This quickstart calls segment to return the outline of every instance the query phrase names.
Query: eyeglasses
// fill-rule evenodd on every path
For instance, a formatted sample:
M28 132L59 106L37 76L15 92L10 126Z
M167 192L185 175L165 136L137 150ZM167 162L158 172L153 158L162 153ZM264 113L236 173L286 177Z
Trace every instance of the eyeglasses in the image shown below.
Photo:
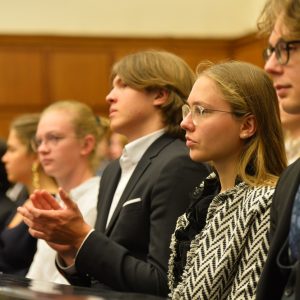
M279 39L275 46L274 47L270 46L266 48L263 52L263 57L265 62L267 62L275 50L275 54L276 58L281 65L285 65L288 63L290 56L290 51L294 49L294 45L300 43L300 40L298 40L284 41L283 39Z
M237 114L234 112L220 110L212 109L205 108L199 105L195 105L190 108L190 106L186 104L185 103L182 107L182 115L183 119L185 118L191 113L192 120L194 124L194 125L198 125L201 121L201 120L204 116L213 112L222 112L224 113Z
M54 147L62 140L66 138L66 136L64 136L52 133L47 133L43 139L39 138L35 138L31 140L31 144L33 151L37 152L42 144L44 143L46 145L50 147Z

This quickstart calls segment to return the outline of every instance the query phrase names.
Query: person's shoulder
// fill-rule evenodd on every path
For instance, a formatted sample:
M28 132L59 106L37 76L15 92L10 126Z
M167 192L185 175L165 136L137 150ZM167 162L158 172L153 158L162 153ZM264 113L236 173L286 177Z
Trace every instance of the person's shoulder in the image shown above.
M181 139L177 137L172 136L166 133L162 135L153 142L151 146L156 145L156 146L171 147L182 147L187 148L184 141Z
M114 159L116 160L111 160L107 165L105 169L104 169L102 174L101 177L102 179L104 174L116 169L119 165L119 159Z
M283 176L287 174L291 174L289 173L294 172L300 173L300 158L298 158L298 159L287 167L284 171L281 176Z
M176 138L164 135L164 136L161 137L161 139L157 140L157 144L155 145L155 141L152 145L157 146L159 147L159 144L162 148L162 152L169 152L169 154L178 155L188 155L189 151L187 146L186 146L184 141L178 138Z
M5 194L1 193L0 196L0 225L3 223L1 222L5 223L10 216L16 209L17 206L16 205L12 200L8 198ZM4 226L0 226L0 231L1 229Z
M167 137L167 143L159 150L158 148L157 163L158 163L165 167L176 166L177 169L182 169L182 171L187 170L194 170L198 171L207 176L211 170L208 164L201 162L196 162L191 159L189 154L189 150L184 141L178 138Z
M260 198L266 198L272 197L275 191L275 186L267 185L256 185L258 186L253 186L249 187L249 196L259 199Z
M275 191L275 186L267 185L261 185L253 188L253 192L259 197L260 196L264 198L272 198Z
M274 186L266 185L250 186L246 185L247 188L245 189L244 198L246 204L247 202L251 209L258 210L269 208L272 202L273 196L274 196L275 188Z
M290 187L295 185L299 185L300 173L300 158L286 168L280 176L279 180L278 181L276 189L281 189L283 186L284 188L288 186L290 189Z

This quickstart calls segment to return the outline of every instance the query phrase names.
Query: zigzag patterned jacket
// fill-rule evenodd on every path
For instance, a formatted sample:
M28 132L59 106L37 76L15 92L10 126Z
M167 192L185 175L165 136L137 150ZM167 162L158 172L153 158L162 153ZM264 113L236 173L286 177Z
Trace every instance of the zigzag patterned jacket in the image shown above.
M226 299L254 299L257 285L269 247L270 207L275 187L266 186L252 187L243 182L239 182L232 189L214 196L208 208L205 226L201 231L197 232L191 241L186 256L186 261L178 281L176 279L174 266L178 253L178 236L177 232L186 230L191 225L187 213L179 217L171 242L171 254L169 262L169 287L171 292L169 296L173 299L199 299L203 300ZM213 172L200 186L201 192L205 189L205 185L212 185L212 182L219 182L217 177Z

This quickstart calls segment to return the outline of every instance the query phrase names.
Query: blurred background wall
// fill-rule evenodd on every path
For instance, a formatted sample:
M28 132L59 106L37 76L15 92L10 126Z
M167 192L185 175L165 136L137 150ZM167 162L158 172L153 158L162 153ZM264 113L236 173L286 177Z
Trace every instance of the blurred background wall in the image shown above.
M267 41L256 36L256 21L265 1L263 0L137 0L5 0L0 0L0 136L6 137L9 124L14 117L21 113L39 111L52 102L63 99L76 99L90 104L97 114L107 115L105 96L110 88L109 75L112 64L121 57L131 52L149 48L162 49L174 52L184 58L194 69L201 60L207 59L215 62L228 59L238 59L250 62L263 67L261 52Z

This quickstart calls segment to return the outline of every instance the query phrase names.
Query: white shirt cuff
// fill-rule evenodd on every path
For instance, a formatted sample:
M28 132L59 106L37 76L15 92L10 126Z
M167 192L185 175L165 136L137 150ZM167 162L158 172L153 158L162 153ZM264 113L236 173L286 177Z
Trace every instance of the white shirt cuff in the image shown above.
M63 259L58 255L56 255L56 262L59 268L67 274L68 274L72 275L76 273L76 270L75 263L67 267ZM84 239L77 252L75 257L75 261L83 245L89 236L95 229L91 229Z

